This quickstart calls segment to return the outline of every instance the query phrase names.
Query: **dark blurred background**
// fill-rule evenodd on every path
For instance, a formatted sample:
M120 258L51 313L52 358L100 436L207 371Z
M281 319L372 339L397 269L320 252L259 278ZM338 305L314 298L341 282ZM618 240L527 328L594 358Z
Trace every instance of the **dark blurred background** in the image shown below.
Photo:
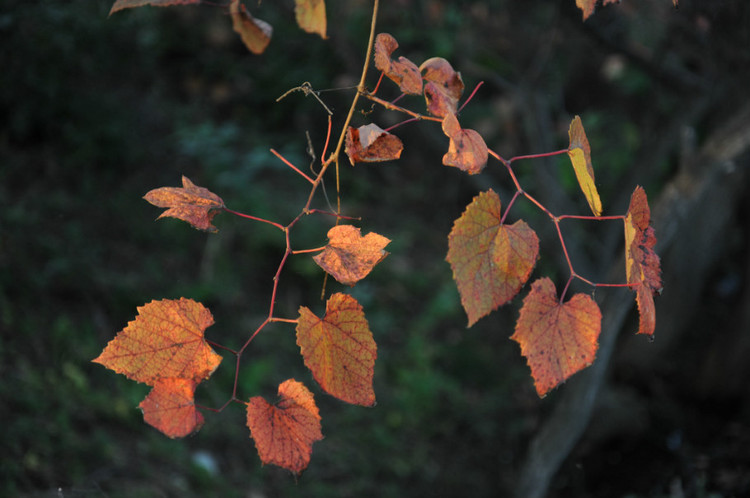
M213 5L132 9L107 17L112 0L1 2L0 6L0 422L0 496L216 496L259 497L408 496L699 497L750 497L750 294L748 173L750 142L750 5L742 0L691 1L631 0L601 9L584 24L574 1L389 0L382 3L378 30L392 33L401 45L397 53L419 64L432 55L446 57L462 75L468 91L485 82L461 116L462 125L479 130L491 148L505 157L567 148L567 128L574 114L582 117L606 214L623 214L635 185L643 185L650 199L664 272L664 293L657 300L656 341L637 336L632 293L595 291L605 316L598 362L543 399L538 398L517 344L509 340L523 295L469 329L445 258L449 228L475 194L491 186L507 204L513 191L506 172L495 161L477 178L440 165L448 140L431 122L397 128L406 148L400 162L352 167L342 160L342 204L345 214L362 217L361 227L392 238L391 255L354 289L326 288L351 292L363 305L378 345L375 408L350 407L322 393L303 365L291 325L267 326L242 358L239 396L274 398L279 382L294 376L313 390L321 411L325 440L315 444L310 466L299 479L273 466L262 467L238 405L206 416L206 424L195 436L172 441L144 423L136 407L149 389L90 362L146 301L184 296L206 303L216 320L207 337L238 349L267 313L273 276L285 243L274 229L224 214L215 219L219 234L204 234L175 219L154 221L160 212L140 198L152 188L179 185L182 173L218 194L234 209L287 224L305 203L308 184L268 152L273 147L304 170L309 163L306 131L319 157L325 137L326 113L314 99L296 91L277 103L275 98L308 80L333 112L334 131L342 125L363 62L371 5L363 0L328 0L329 40L302 33L294 23L292 2L249 4L251 11L274 26L273 41L264 56L250 55L233 32L226 10ZM577 270L592 280L621 279L622 227L616 223L564 222L563 229ZM516 163L522 185L557 214L587 214L567 158ZM291 258L281 278L277 315L293 317L301 304L321 313L322 272L307 255ZM542 255L532 278L549 274L561 289L568 273L550 223L527 203L518 203L511 215L525 218L542 237ZM234 361L226 355L224 364L195 394L202 405L221 406L231 393ZM310 216L293 228L294 248L323 246L330 218ZM384 127L402 118L362 105L353 124L375 121ZM384 82L383 96L396 95L393 86ZM420 111L422 101L402 101Z

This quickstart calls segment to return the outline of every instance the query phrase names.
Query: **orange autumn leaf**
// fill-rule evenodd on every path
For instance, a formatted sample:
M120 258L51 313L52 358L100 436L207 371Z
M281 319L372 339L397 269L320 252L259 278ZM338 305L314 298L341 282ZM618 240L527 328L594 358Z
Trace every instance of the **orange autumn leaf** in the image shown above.
M590 146L579 116L575 116L570 125L569 130L569 137L570 143L568 151L579 185L592 211L596 216L600 216L602 212L602 204L596 186L590 152Z
M636 292L636 299L639 310L639 334L653 335L655 328L655 317L654 294L661 292L662 284L661 277L660 260L653 249L656 243L654 229L650 225L650 212L645 191L639 185L632 194L630 205L624 223L625 236L626 276L627 281Z
M377 354L376 345L361 306L353 297L337 292L327 302L325 315L320 319L306 307L300 307L297 328L297 341L306 365L324 391L345 402L366 406L374 406L375 398L373 387L374 364Z
M167 6L178 5L199 4L202 0L117 0L113 5L109 13L109 15L121 10L149 5L154 6Z
M488 149L484 140L475 130L462 128L454 114L450 112L444 116L442 124L442 129L444 133L450 139L448 152L443 157L442 163L447 166L456 167L470 174L476 174L481 172L487 164L489 154Z
M181 378L198 383L206 379L215 371L222 359L207 343L204 337L204 330L213 323L213 318L209 310L199 303L190 299L182 298L178 300L167 300L154 301L137 308L139 315L111 340L100 355L93 361L102 365L133 380L153 386L161 379L170 378Z
M309 33L318 34L321 38L326 39L327 23L325 4L325 0L295 0L295 14L297 23L300 28Z
M204 424L204 418L194 405L194 393L196 385L195 380L180 378L165 378L156 381L152 390L139 405L144 417L144 421L171 438L184 437L198 430Z
M255 54L260 54L264 52L270 42L273 30L272 26L266 22L255 18L250 14L240 0L232 0L230 7L230 13L232 17L233 29L240 35L243 42L250 51Z
M374 267L389 254L383 249L390 243L390 239L373 232L362 236L359 228L349 225L339 225L330 229L328 233L329 243L321 253L313 257L316 263L339 282L345 285L353 285L358 281L367 276Z
M169 217L180 219L189 223L195 228L206 231L216 232L217 228L210 223L213 218L224 206L223 200L218 196L205 188L194 185L187 177L182 176L183 188L169 187L164 187L152 190L145 195L144 199L155 206L169 209L161 214L158 218Z
M376 68L381 71L390 79L399 85L400 90L405 94L420 95L422 92L422 77L418 68L413 62L401 55L396 61L391 58L392 53L398 48L398 44L394 37L387 33L381 33L376 36L374 51L374 58Z
M589 295L577 294L564 304L559 301L553 281L545 277L534 282L530 292L524 300L512 339L520 344L522 355L527 359L538 395L542 398L551 390L580 370L590 365L595 359L601 327L601 313L599 307Z
M265 464L273 464L287 469L296 474L301 473L309 464L313 443L323 438L319 413L312 394L303 384L293 379L281 383L278 389L279 401L272 405L260 396L249 399L246 412L246 421L261 460Z
M583 14L583 19L584 21L593 14L598 0L576 0L576 5L582 10ZM604 5L615 3L619 3L621 0L603 0L600 2ZM673 4L676 8L678 5L678 0L673 0Z
M450 114L457 114L458 102L464 91L464 85L460 73L455 71L447 60L439 57L427 59L419 68L424 82L424 94L428 110L433 116L443 118Z
M448 237L449 248L446 260L450 263L463 306L468 316L469 328L481 318L513 298L528 279L536 263L539 251L539 241L534 231L521 219L512 225L501 224L501 201L494 191L490 190L476 196L463 213L455 222Z
M345 151L352 165L358 162L378 162L394 160L399 158L403 149L403 143L398 137L383 130L375 124L368 124L358 128L348 127L346 136L345 147Z

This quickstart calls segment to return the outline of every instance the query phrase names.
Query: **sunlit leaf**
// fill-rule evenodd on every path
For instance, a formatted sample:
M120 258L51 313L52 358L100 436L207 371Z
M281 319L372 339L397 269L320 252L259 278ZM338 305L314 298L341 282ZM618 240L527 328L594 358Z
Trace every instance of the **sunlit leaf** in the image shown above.
M139 405L144 417L144 421L171 438L184 437L200 429L204 422L203 415L196 409L194 401L195 381L182 378L166 378L156 381L152 390Z
M312 394L303 384L293 379L289 379L281 384L278 389L279 400L273 406L261 397L254 397L249 400L246 412L246 421L261 460L265 464L273 464L287 469L296 474L301 473L309 464L313 443L323 438L319 413Z
M353 297L337 292L327 302L325 314L321 319L306 307L300 307L297 328L297 343L300 347L304 361L323 390L341 400L350 403L371 407L376 402L373 387L374 364L377 354L376 345L361 306Z
M328 233L329 243L322 252L313 258L316 263L339 282L346 285L353 285L358 281L368 275L375 265L389 254L383 249L390 243L389 239L373 232L362 236L359 228L349 225L337 225L330 229Z
M138 314L105 348L99 357L93 360L116 372L124 375L133 380L153 386L161 379L174 377L200 382L210 376L218 366L222 359L207 343L204 337L204 330L213 323L213 318L209 310L199 303L190 299L181 298L177 300L167 300L153 301L138 308Z
M352 165L358 162L378 162L394 160L399 158L403 149L403 143L398 137L383 130L378 126L374 124L368 124L358 128L348 127L346 136L345 151Z
M456 167L470 174L476 174L481 172L487 164L488 158L488 149L484 140L475 130L462 128L454 114L448 112L443 119L442 126L443 131L450 139L448 152L443 157L442 163L447 166Z
M494 191L490 190L476 196L463 213L455 222L448 237L449 247L446 259L450 263L463 306L468 316L468 326L472 326L476 321L512 299L528 279L538 259L539 244L536 234L522 219L511 225L501 224L501 201Z
M600 216L602 212L602 204L596 186L590 152L590 146L579 116L575 116L569 128L569 135L570 143L568 151L578 182L592 211L596 216Z
M406 94L418 95L422 93L422 77L418 68L413 62L402 56L396 61L391 58L392 53L397 49L398 44L394 37L387 33L381 33L376 36L374 51L374 57L376 68L381 71L390 79L399 85L400 90Z
M197 4L201 3L201 0L117 0L113 5L109 13L109 15L121 10L138 7L149 5L154 6L165 6L180 5Z
M255 18L250 14L240 0L232 0L230 7L230 13L232 17L233 29L240 35L243 42L250 51L255 54L260 54L264 52L270 42L273 30L272 26L266 22Z
M325 0L295 0L295 15L299 27L309 33L318 34L321 38L326 39L327 24Z
M169 209L161 214L158 218L169 217L180 219L189 223L195 228L206 231L214 232L218 229L211 224L211 220L224 206L223 200L218 196L207 189L194 185L187 177L182 176L183 188L169 187L164 187L152 190L145 195L144 199L155 206Z
M591 364L595 358L601 326L601 313L599 307L589 295L577 294L564 304L559 301L553 281L545 277L534 282L530 292L524 300L512 339L520 343L522 355L527 359L538 395L543 396L575 373Z
M455 71L447 60L439 57L434 57L426 61L419 67L424 83L424 94L428 111L433 115L442 118L449 114L456 114L459 100L464 90L464 85L460 73Z
M642 187L637 187L631 196L631 200L624 224L625 236L626 278L636 292L636 298L639 310L639 334L653 335L655 328L655 310L653 294L661 292L662 287L660 261L653 249L656 243L654 229L650 225L650 210L645 192Z

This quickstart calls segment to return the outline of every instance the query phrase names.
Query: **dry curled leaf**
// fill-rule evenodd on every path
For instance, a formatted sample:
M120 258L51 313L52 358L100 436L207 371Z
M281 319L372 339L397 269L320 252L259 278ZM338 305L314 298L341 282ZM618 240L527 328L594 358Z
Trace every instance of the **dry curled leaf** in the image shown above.
M563 304L557 296L555 286L549 278L544 277L534 282L530 292L524 300L512 339L519 343L522 355L527 359L538 395L542 398L552 389L580 370L588 366L594 361L598 345L598 339L601 329L601 313L599 307L589 295L577 294Z
M378 126L374 124L369 124L357 128L349 127L346 134L345 151L352 165L358 162L380 162L394 160L399 158L403 149L403 143L399 138L383 130Z
M300 307L297 328L297 341L306 366L310 369L315 379L324 391L345 402L365 406L372 406L376 402L373 387L374 366L377 353L376 345L361 306L353 297L337 292L327 301L325 314L321 319L306 307Z
M253 17L239 0L232 0L230 7L230 13L232 17L233 28L240 36L244 44L252 53L257 54L263 53L269 44L272 36L273 29L271 25L264 21Z
M345 285L352 285L367 276L374 267L389 254L383 249L390 243L390 239L373 232L362 236L359 228L349 225L337 225L329 230L328 234L329 242L323 252L313 257L316 263L339 282Z
M273 406L260 396L249 399L246 412L246 422L256 446L261 461L265 464L273 464L287 469L296 474L301 473L309 464L313 443L322 439L320 416L312 394L303 384L292 378L279 385L278 392L279 399Z
M189 223L195 228L215 233L218 229L210 222L216 214L224 208L224 202L220 197L205 188L194 185L187 177L182 176L183 188L169 187L164 187L152 190L145 195L144 199L155 206L169 209L161 214L158 218L169 217L180 219Z
M376 36L374 51L374 57L376 68L381 71L390 79L399 85L401 91L406 94L418 95L422 93L422 77L418 68L413 62L402 56L395 60L391 58L392 53L397 49L398 44L394 37L387 33L381 33Z
M428 110L433 116L443 118L450 114L456 114L459 100L463 94L464 86L460 73L455 71L447 60L439 57L434 57L426 61L419 67L424 83L424 94Z
M202 0L117 0L113 5L109 13L109 15L121 10L138 7L149 5L154 6L167 6L178 5L199 4Z
M600 216L602 212L602 204L596 186L590 152L590 146L583 127L581 120L579 116L575 116L570 125L569 130L569 137L570 143L568 151L579 185L592 211L596 216Z
M470 174L476 174L481 172L486 165L489 157L488 149L484 140L475 130L462 128L454 114L449 112L444 118L442 124L442 129L444 133L450 139L448 152L443 157L442 163L447 166L456 167Z

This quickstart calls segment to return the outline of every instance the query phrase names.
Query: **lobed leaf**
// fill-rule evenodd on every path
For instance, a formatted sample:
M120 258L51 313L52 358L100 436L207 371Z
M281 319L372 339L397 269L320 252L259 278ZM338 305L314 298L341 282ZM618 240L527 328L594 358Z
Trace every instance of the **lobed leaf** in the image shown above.
M374 364L377 354L376 345L361 306L353 297L337 292L327 301L325 315L320 319L306 307L300 307L297 328L297 341L305 363L323 390L342 401L365 406L372 406L376 402L373 387Z
M167 378L181 378L198 383L209 377L219 365L222 359L207 343L204 337L204 330L214 323L210 311L201 304L190 299L181 298L177 300L167 300L153 301L138 308L138 315L111 341L94 361L133 380L155 386L158 381Z
M439 57L435 57L425 61L419 68L424 82L424 94L428 110L432 115L442 118L449 114L457 114L458 102L464 90L464 85L460 73L455 71L447 60Z
M169 209L161 214L158 218L169 217L180 219L189 223L195 228L206 231L216 232L217 228L210 223L213 218L224 206L223 200L218 196L205 188L194 185L187 177L182 176L183 188L165 187L152 190L145 195L144 199L155 206Z
M204 418L194 405L194 393L196 385L195 380L180 378L164 378L156 381L152 390L139 405L144 417L144 421L171 438L184 437L200 429L204 422Z
M650 225L650 212L645 191L639 185L632 194L630 204L624 223L625 237L626 279L636 292L636 299L639 310L639 328L638 333L652 336L655 330L655 317L654 294L661 292L662 284L661 277L660 260L653 249L656 243L654 229Z
M121 10L149 5L154 6L165 6L180 5L197 4L201 3L201 0L116 0L111 9L109 15Z
M444 118L442 124L442 129L445 135L449 137L449 150L443 157L442 163L447 166L456 167L470 174L476 174L481 172L486 165L489 157L488 149L484 140L475 130L469 129L462 129L457 119L454 114L449 112Z
M325 0L295 0L295 14L297 23L300 28L309 33L318 34L321 38L326 39L327 23L325 4Z
M406 94L418 95L422 93L422 77L418 68L413 62L402 56L396 61L391 58L392 53L398 48L398 44L394 37L387 33L381 33L376 36L374 51L374 58L376 68L381 71L390 79L399 85L400 90Z
M538 395L542 398L551 390L580 370L590 365L595 359L601 327L601 313L599 307L589 295L577 294L564 304L559 301L554 284L549 278L544 277L534 282L530 292L524 300L512 339L519 343L522 355L527 359Z
M265 464L273 464L287 469L296 474L301 473L309 464L313 444L323 438L319 413L312 394L303 384L293 379L281 383L278 389L279 401L273 406L261 397L254 397L249 400L246 412L246 421L261 460Z
M590 153L590 146L579 116L575 116L569 128L569 135L570 143L568 151L579 185L592 211L596 216L600 216L602 212L602 204L596 187Z
M263 53L269 44L272 36L273 29L271 25L264 21L255 18L249 13L244 5L240 3L240 0L232 0L230 6L230 13L232 17L233 28L240 36L244 44L252 53L257 54Z
M348 127L346 135L345 146L345 151L352 165L358 162L379 162L399 159L403 148L403 143L398 137L383 130L375 124L368 124L358 128Z
M372 233L362 236L359 228L349 225L337 225L330 229L328 233L329 243L321 253L313 257L316 263L339 282L345 285L352 285L367 276L374 267L389 254L384 250L391 240L376 233Z
M512 299L529 278L538 257L539 241L534 231L522 219L509 226L501 223L501 201L494 191L490 190L476 196L463 213L455 222L448 237L449 247L446 259L450 263L463 306L468 316L468 327L472 326L478 320Z

